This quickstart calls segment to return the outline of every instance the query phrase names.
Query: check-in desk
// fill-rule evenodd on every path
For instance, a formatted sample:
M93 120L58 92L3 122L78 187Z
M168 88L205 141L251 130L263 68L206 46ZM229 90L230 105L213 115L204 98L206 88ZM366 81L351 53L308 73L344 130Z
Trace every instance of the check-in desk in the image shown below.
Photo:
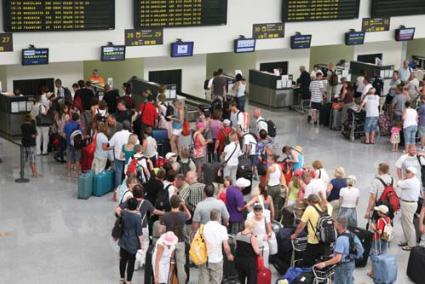
M30 112L34 103L34 96L11 96L5 95L0 93L0 131L10 136L21 136L21 125L24 121L25 115Z
M282 87L282 76L278 76L274 74L266 72L250 69L249 88L249 100L250 104L264 106L270 109L277 109L290 107L294 105L294 91L292 87Z

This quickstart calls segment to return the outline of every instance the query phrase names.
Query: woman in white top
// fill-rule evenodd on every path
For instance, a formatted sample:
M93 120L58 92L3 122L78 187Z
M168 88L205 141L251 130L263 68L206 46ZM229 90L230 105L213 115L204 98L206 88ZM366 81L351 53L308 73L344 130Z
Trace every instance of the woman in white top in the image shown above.
M254 220L255 224L254 234L256 235L258 243L260 249L263 253L264 263L265 267L269 267L269 248L268 241L272 235L272 227L270 217L270 213L268 210L264 210L262 205L259 203L255 203L254 207L252 212L248 214L247 219Z
M152 129L150 128L146 128L144 132L143 149L143 154L152 161L152 163L155 167L156 163L157 155L158 155L157 148L158 148L156 140L151 136L152 134Z
M244 109L245 103L245 97L246 85L246 81L242 76L241 74L237 74L235 77L236 81L232 89L235 93L237 103L239 111L244 112L245 112L245 107Z
M171 260L175 249L175 245L177 244L178 240L177 236L171 231L169 231L162 235L158 240L155 246L152 258L152 264L154 276L154 283L156 284L169 283L169 279L170 267L172 264Z
M282 170L280 166L277 162L279 156L272 154L268 156L268 164L269 166L266 173L266 177L267 191L269 195L272 198L275 212L275 220L279 221L281 216L281 212L284 205L284 202L287 196L286 180L284 175L282 174Z
M373 88L371 88L366 95L363 100L360 106L359 111L360 113L364 107L366 112L365 126L364 124L365 139L364 144L375 144L375 134L378 128L379 108L380 102L380 98L375 94L376 90Z
M236 175L239 162L239 156L243 154L242 153L237 135L234 131L230 135L230 143L227 145L225 147L222 155L223 157L222 161L225 162L225 166L223 170L223 175L224 177L229 176L232 180L236 180Z
M417 111L411 108L411 104L409 100L405 104L405 110L403 113L403 130L405 142L405 145L406 153L408 148L411 145L415 145L416 143L416 134L418 126L418 116Z
M36 128L37 132L36 139L36 155L41 155L41 148L43 151L42 155L48 155L49 130L50 126L46 125L40 125L37 121L37 116L40 115L49 115L48 112L49 108L45 106L42 102L42 97L38 95L35 98L35 102L31 110L31 115L32 119L36 122Z
M315 170L315 175L320 179L326 184L328 184L330 179L326 171L323 167L322 162L318 160L315 160L312 164L312 165Z
M358 204L359 198L359 189L354 186L356 182L356 177L350 175L347 179L347 187L342 188L340 191L340 206L339 217L343 217L347 219L349 226L357 227L357 213L356 208Z

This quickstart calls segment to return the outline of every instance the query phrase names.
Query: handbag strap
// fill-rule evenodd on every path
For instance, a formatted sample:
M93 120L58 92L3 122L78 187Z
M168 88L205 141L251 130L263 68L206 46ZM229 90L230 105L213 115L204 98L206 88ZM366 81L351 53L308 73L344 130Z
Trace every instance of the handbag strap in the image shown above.
M239 145L235 144L235 147L233 151L229 157L230 158L226 159L225 163L227 164L236 151L236 150L238 146Z

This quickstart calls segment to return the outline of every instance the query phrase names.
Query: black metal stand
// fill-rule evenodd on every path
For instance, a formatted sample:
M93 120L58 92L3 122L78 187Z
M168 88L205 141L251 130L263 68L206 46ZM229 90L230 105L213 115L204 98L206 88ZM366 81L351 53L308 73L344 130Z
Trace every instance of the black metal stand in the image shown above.
M20 146L20 178L16 179L15 182L18 183L26 183L30 181L29 179L25 178L24 168L25 166L24 149L24 148L21 144Z

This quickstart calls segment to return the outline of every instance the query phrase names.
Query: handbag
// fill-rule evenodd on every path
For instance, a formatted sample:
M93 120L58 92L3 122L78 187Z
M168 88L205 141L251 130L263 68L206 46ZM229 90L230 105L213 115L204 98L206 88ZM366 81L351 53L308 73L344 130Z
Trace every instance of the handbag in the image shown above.
M344 106L344 103L340 102L336 102L332 103L332 109L335 110L342 110Z
M227 160L222 163L221 164L217 171L216 177L220 178L220 182L218 183L222 183L221 181L222 181L224 177L223 174L224 169L226 166L228 162L236 151L236 150L238 146L236 144L235 147L233 151Z
M122 216L121 216L117 218L114 224L111 235L112 235L112 237L115 241L121 238L123 234L123 223Z
M190 124L188 120L185 120L183 124L182 135L185 136L189 136L191 133Z
M53 117L47 113L48 114L43 114L41 109L42 107L42 105L40 105L39 108L39 112L37 116L36 117L36 122L37 126L49 126L53 125L54 121L53 122Z
M269 240L268 241L270 255L273 255L278 253L278 246L276 236L274 232L273 232Z

